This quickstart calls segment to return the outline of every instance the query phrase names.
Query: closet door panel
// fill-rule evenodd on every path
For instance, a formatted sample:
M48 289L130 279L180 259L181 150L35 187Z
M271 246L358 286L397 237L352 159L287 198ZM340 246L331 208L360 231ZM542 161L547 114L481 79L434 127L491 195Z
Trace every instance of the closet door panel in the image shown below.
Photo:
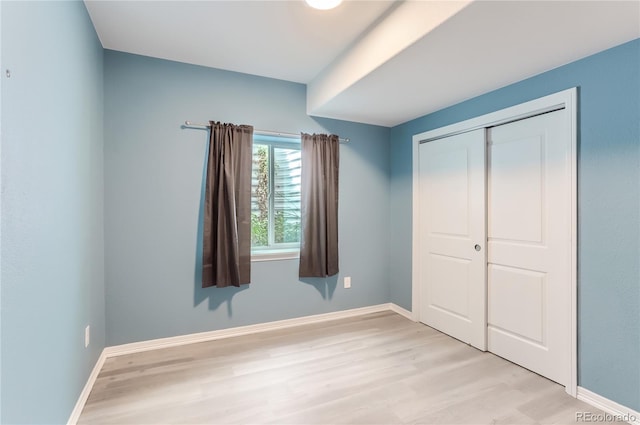
M485 183L485 130L478 130L421 144L419 150L419 199L420 265L420 321L482 350L486 350L486 271L485 242L486 238L485 213L486 208Z
M494 353L564 385L568 383L570 375L569 353L570 335L570 240L571 182L569 171L570 138L565 124L564 109L491 128L488 132L488 349Z

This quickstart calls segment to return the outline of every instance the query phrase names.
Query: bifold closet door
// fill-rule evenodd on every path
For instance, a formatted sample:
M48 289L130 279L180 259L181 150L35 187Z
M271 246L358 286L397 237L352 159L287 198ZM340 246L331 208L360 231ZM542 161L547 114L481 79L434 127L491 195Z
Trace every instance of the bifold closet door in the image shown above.
M489 351L564 385L568 384L570 377L570 296L571 215L570 136L564 109L499 126L488 129L488 347Z
M481 129L424 143L419 146L419 213L420 266L420 321L464 342L468 343L482 350L486 350L486 234L485 213L486 209L485 180L486 171L485 150L485 130Z

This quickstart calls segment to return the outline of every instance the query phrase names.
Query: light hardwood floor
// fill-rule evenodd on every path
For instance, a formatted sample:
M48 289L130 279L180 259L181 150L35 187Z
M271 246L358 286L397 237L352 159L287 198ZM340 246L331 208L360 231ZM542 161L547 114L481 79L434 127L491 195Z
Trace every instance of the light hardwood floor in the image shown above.
M161 423L218 424L252 423L257 424L564 424L576 423L576 412L602 412L567 395L561 386L489 353L484 353L424 325L412 322L392 312L383 312L360 317L298 327L111 358L104 365L79 420L79 424L157 424Z

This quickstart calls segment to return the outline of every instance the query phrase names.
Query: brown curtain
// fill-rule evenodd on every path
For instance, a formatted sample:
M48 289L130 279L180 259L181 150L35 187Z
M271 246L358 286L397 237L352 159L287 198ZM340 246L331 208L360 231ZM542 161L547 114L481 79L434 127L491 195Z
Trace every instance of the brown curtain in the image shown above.
M302 172L301 181L301 203L302 221L299 273L299 277L323 277L335 275L339 270L338 245L338 188L339 166L339 138L335 135L316 134L312 135L302 133L301 138Z
M213 286L221 287L238 286L250 283L251 249L251 217L250 212L253 127L209 122L211 126L206 181L203 246L203 288Z

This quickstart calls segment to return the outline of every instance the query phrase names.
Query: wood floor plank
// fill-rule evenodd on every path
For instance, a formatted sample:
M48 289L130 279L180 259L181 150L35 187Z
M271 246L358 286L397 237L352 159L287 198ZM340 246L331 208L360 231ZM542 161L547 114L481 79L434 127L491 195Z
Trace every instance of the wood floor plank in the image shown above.
M561 386L489 353L484 353L432 329L391 312L381 312L358 317L182 346L126 355L107 359L79 419L79 424L550 424L575 423L577 411L601 413L596 409L567 395Z

